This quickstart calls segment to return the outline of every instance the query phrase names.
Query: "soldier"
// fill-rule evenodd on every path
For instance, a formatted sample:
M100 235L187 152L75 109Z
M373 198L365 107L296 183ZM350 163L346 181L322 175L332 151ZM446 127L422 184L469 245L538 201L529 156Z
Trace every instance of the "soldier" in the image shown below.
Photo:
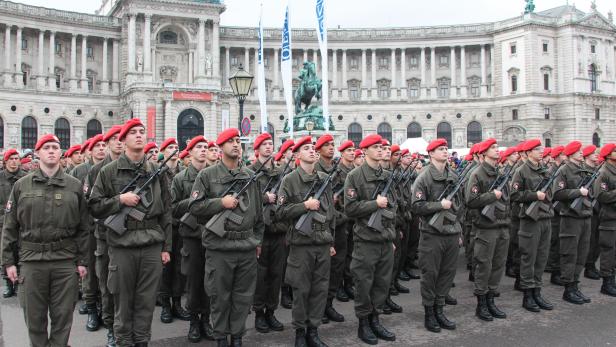
M389 196L373 195L378 189L382 189L385 182L391 174L380 166L384 154L382 139L379 135L373 134L363 139L359 145L366 155L364 164L350 172L347 176L344 187L344 211L349 219L354 219L353 232L353 257L350 267L355 287L355 314L359 318L358 337L364 342L370 344L378 344L378 338L388 341L395 341L395 335L380 324L378 309L384 305L388 295L394 261L395 216L396 204ZM389 216L383 219L384 230L380 232L367 226L371 214L379 209L385 209Z
M473 224L474 220L479 217L476 210L472 209L464 209L463 238L466 258L467 262L466 265L469 272L468 279L470 282L474 281L473 264L474 246L475 234L474 236ZM468 174L469 177L475 169L480 168L480 165L483 161L483 155L476 152L482 143L475 143L470 149L467 157L466 165L475 165Z
M120 234L112 230L107 230L107 239L109 259L108 288L113 297L115 314L113 331L118 346L146 346L151 337L151 324L163 265L170 261L171 241L171 224L170 203L171 199L165 175L157 175L145 192L150 202L147 207L141 202L141 197L132 191L122 192L133 188L127 186L138 174L140 178L135 182L135 186L140 187L156 169L154 164L146 162L144 150L145 138L145 125L136 117L126 122L119 134L119 140L125 142L125 152L116 160L108 164L101 169L92 188L89 200L90 209L94 218L103 220L120 212L125 207L133 207L144 214L142 222L127 215L125 223L126 231Z
M81 154L81 163L85 162L90 160L91 155L90 148L90 143L93 138L88 138L81 146L80 152Z
M293 155L293 147L295 143L292 139L288 139L282 144L278 154L280 157L279 161L281 166L285 166L288 161L292 162L288 165L292 168L295 168ZM287 309L292 309L292 300L293 300L291 287L287 284L285 280L283 279L281 287L281 295L280 302L281 306ZM284 259L288 258L289 247L287 243L285 250ZM287 262L286 264L286 260L283 264L283 277L286 272Z
M542 309L547 310L553 310L553 305L542 297L541 293L542 281L542 276L547 260L549 249L551 229L550 220L554 214L551 204L551 188L543 189L549 176L548 170L540 164L543 150L540 139L534 139L526 141L523 149L528 159L514 174L512 181L512 187L511 200L521 205L519 213L520 223L518 235L520 255L520 287L524 292L523 307L532 312L538 312ZM536 215L528 216L527 210L533 201L538 201L539 207Z
M73 319L73 313L78 295L78 280L87 274L86 260L88 232L87 209L80 182L60 170L59 160L61 152L59 139L53 135L43 135L36 144L35 150L42 163L40 169L18 180L15 184L6 204L0 256L3 267L11 281L20 284L19 297L32 346L67 346ZM14 256L13 244L17 244L18 258ZM16 264L19 260L21 273L18 277ZM50 330L48 332L48 314L51 319Z
M159 291L159 296L162 307L160 318L161 322L167 324L172 322L174 318L186 321L191 319L190 314L182 307L181 300L185 285L185 279L181 272L181 259L182 239L178 231L179 220L176 218L172 218L172 257L170 262L164 265L161 280L161 285ZM174 176L180 172L179 157L176 151L179 147L176 138L168 138L160 145L160 152L164 154L165 159L172 157L166 162L167 168L165 172L170 191Z
M483 155L484 161L470 175L466 188L465 198L468 208L476 210L477 217L473 221L475 239L473 260L475 280L475 293L478 302L476 310L476 317L486 321L491 321L495 318L506 318L506 314L495 305L494 297L498 295L498 289L504 270L509 240L509 208L508 183L504 182L503 188L493 187L494 183L505 178L499 175L498 164L499 158L497 141L491 138L483 142L477 149L477 153ZM494 213L490 218L481 213L484 207L494 204ZM504 170L511 170L510 166Z
M589 250L585 266L584 275L587 278L594 280L599 280L601 277L595 265L599 257L600 250L599 247L599 228L598 230L600 206L595 199L593 199L593 214L591 218L591 232ZM592 145L589 145L583 148L584 166L586 168L593 171L593 172L597 170L598 160L598 151L596 146ZM597 195L595 194L590 194L593 198Z
M447 165L448 159L448 145L446 139L436 139L427 145L427 151L430 158L430 165L419 174L413 186L412 209L413 213L420 216L419 265L422 273L421 280L421 288L422 302L425 312L424 324L427 330L434 332L440 332L441 328L451 330L456 328L455 322L449 320L444 314L443 309L446 297L451 287L455 276L458 245L461 229L460 223L455 215L459 212L460 204L457 198L449 201L446 197L439 201L438 200L447 187L451 187L458 182L458 175ZM446 213L450 215L443 224L437 228L428 223L436 213Z
M111 347L115 346L115 337L113 333L114 315L114 306L113 299L107 284L108 274L109 258L107 249L106 234L106 229L101 221L96 220L94 227L94 235L96 242L94 254L95 256L95 269L99 287L101 300L101 318L104 325L108 330L107 335L107 346ZM106 144L107 154L103 160L95 164L89 172L84 183L84 193L88 200L91 193L91 189L101 169L106 165L119 158L124 149L124 145L119 139L119 134L122 128L122 125L115 125L103 136L103 140Z
M390 169L391 166L390 163L392 153L391 150L391 146L390 142L386 139L382 139L381 144L382 142L383 150L383 158L381 161L381 167L384 169Z
M517 236L514 240L514 233L512 224L515 217L511 209L511 202L510 200L509 213L510 220L509 227L509 247L508 245L505 275L512 278L517 278L517 274L519 274L519 257L513 253L517 253ZM512 174L517 167L520 156L517 150L517 146L509 147L500 155L500 164L504 167L511 166ZM517 231L514 232L517 235Z
M562 286L564 285L560 277L561 273L560 271L559 254L559 244L560 240L559 236L560 232L560 204L557 204L554 210L554 217L551 218L551 226L552 232L550 242L550 248L546 267L546 271L551 272L550 282L555 285ZM564 146L558 146L551 149L549 157L545 156L544 163L551 173L558 169L566 158L562 153L564 149Z
M403 259L403 267L399 278L402 279L415 280L421 277L415 273L414 269L418 269L417 259L418 247L420 237L419 224L419 220L418 216L412 214L410 202L412 198L412 185L420 172L422 167L420 156L416 153L410 154L411 160L409 165L413 165L413 170L403 182L406 185L402 188L405 190L405 202L406 206L404 211L408 230L407 247L406 255ZM403 156L402 165L406 165L404 160L407 156Z
M71 147L64 153L64 157L66 158L67 162L66 173L70 173L74 168L83 162L81 151L82 145L75 145Z
M608 143L600 149L599 159L605 161L599 172L599 177L594 181L593 191L596 196L597 201L601 204L601 211L599 215L599 236L600 258L600 274L603 279L603 283L601 289L601 293L611 296L616 297L616 287L614 271L615 264L616 222L616 188L616 144Z
M208 166L212 166L217 164L220 160L220 154L221 150L220 149L214 141L210 141L209 143L208 141L208 152L206 157L207 165Z
M12 148L5 151L3 155L3 169L0 173L0 206L5 206L9 198L10 194L15 182L26 175L26 173L20 169L20 160L18 151ZM11 281L6 275L5 268L1 269L4 286L3 297L8 298L16 295L18 284ZM16 264L18 263L17 243L12 245L8 245L13 252L13 258L17 259ZM0 209L0 240L1 238L5 209Z
M190 160L190 154L186 150L182 150L179 155L179 159L181 160L182 164L184 167L188 167L191 161Z
M213 331L210 322L210 310L209 299L205 291L204 282L205 250L202 245L200 228L193 229L190 225L180 222L179 231L182 238L181 261L182 273L186 276L187 292L186 305L190 315L190 326L187 338L191 343L197 343L203 338L214 341ZM190 162L188 166L174 177L171 190L173 215L179 221L188 211L188 206L191 199L192 186L199 172L207 166L208 143L203 136L195 136L188 144L185 151L189 152ZM201 220L199 224L205 224L206 220Z
M144 146L143 150L146 156L152 164L156 165L158 162L158 158L159 150L158 145L154 142L149 142Z
M354 168L359 167L363 164L365 159L365 155L363 151L360 149L356 149L355 152L355 158L353 162Z
M264 213L269 213L269 225L265 225L260 257L258 258L257 281L253 307L255 314L255 329L263 334L271 331L283 331L283 326L273 314L278 307L278 301L282 281L284 276L282 272L285 259L285 228L279 228L280 223L274 223L272 219L274 212L267 209ZM264 173L259 179L263 196L263 206L276 204L276 194L271 191L283 168L277 168L270 160L273 154L273 143L272 136L266 132L258 136L252 146L258 155L257 162L248 168L255 171L261 168Z
M287 221L291 226L287 234L287 241L290 246L285 280L293 289L293 325L296 330L295 346L328 346L320 340L318 333L318 327L324 314L328 293L328 288L330 272L330 258L335 255L334 240L332 233L335 227L335 214L331 182L326 189L324 194L317 198L313 196L323 183L328 174L321 172L315 167L317 162L315 150L311 137L307 136L295 143L293 150L300 162L299 167L284 178L278 194L278 206L277 215L280 220ZM312 210L322 216L324 220L312 220L311 234L306 234L294 227L302 215Z
M340 237L344 236L344 244L340 247L336 247L336 254L332 259L332 273L334 268L334 262L340 262L337 277L330 273L330 293L327 295L333 295L332 290L336 290L335 295L338 300L342 302L348 302L350 299L345 289L345 284L352 288L352 278L348 266L350 263L350 255L352 248L348 248L352 241L352 222L348 219L344 213L344 204L343 200L344 182L349 172L354 169L355 150L355 144L349 140L345 140L338 148L340 155L340 161L338 167L338 174L339 178L338 183L334 188L334 203L337 209L340 213L335 220L337 225L335 237ZM337 282L337 287L333 288L334 282ZM343 235L338 234L339 230Z
M231 334L231 345L236 346L242 345L242 337L245 332L245 322L251 306L256 285L257 267L257 259L260 253L263 234L262 209L262 196L258 182L251 184L245 192L237 198L229 191L226 195L222 195L227 189L240 186L251 177L254 171L238 165L241 155L239 129L229 128L219 134L216 143L222 150L222 158L220 162L199 172L193 187L191 197L190 212L197 217L206 220L228 210L241 215L241 220L235 220L240 223L226 222L225 229L219 235L206 227L202 235L202 243L206 250L205 281L206 292L210 295L211 313L215 338L219 346L227 346L227 336Z
M27 156L29 157L22 158L20 161L20 164L21 168L24 172L29 173L32 169L32 160L31 156Z
M520 218L519 220L520 204L514 201L510 197L511 207L510 243L508 254L511 258L513 277L515 278L514 285L514 290L523 291L520 285L520 259L521 257L519 247L519 236L518 238ZM519 158L513 167L514 173L527 161L526 153L522 150L526 143L525 141L518 144L515 148L515 152L518 154Z

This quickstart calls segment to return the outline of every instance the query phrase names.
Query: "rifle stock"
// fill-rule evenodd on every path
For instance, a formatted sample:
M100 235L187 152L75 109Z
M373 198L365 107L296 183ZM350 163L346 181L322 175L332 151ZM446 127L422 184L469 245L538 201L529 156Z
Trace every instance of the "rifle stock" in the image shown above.
M575 198L570 207L570 208L578 211L583 207L594 207L595 202L594 198L592 201L589 196L582 196ZM604 163L601 163L593 173L586 184L580 185L579 189L583 187L587 189L590 189L599 175L599 171Z
M385 213L383 208L379 208L370 215L367 225L368 227L381 233L383 232L385 228L383 224L382 219L385 215L387 219L393 219L393 213ZM394 166L391 174L388 178L382 191L379 192L378 187L373 194L375 199L380 195L385 197L388 195L392 185L396 179L395 172L399 164L401 158L399 158Z
M525 211L526 215L535 221L539 219L538 213L539 209L542 205L540 200L534 200L528 207ZM545 193L551 186L556 177L559 173L561 168L562 168L564 163L561 163L559 166L549 178L547 182L542 186L538 187L537 191L542 191L540 192ZM545 207L542 208L545 210Z
M449 190L450 184L446 187L437 200L440 201L444 198L451 201L455 196L462 186L463 183L466 176L475 165L473 161L472 163L466 165L462 173L458 178L458 180L449 193L445 195ZM445 219L451 222L450 224L455 222L457 216L449 210L441 210L432 215L432 216L428 222L428 225L440 231L441 231L444 225Z
M489 191L497 190L502 191L502 190L508 182L512 174L513 166L508 165L504 173L497 178L490 187ZM482 209L481 214L492 222L496 220L495 212L497 205L501 211L506 209L503 203L499 199L491 204L487 205Z

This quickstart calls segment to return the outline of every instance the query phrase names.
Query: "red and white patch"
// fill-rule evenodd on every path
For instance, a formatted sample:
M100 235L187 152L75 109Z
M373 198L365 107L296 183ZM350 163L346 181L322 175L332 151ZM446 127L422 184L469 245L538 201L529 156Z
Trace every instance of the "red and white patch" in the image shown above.
M415 197L418 199L422 199L423 195L422 191L418 191L415 193Z
M519 183L517 182L515 182L512 187L514 190L518 190L519 188Z
M478 194L479 190L480 189L476 186L474 186L471 188L471 192L474 194Z
M199 191L193 191L191 196L192 196L193 199L196 199L198 197L199 193Z
M357 195L356 190L352 188L348 188L347 191L347 196L352 199L354 199Z
M89 189L89 187L87 183L84 183L83 186L83 193L86 194L88 193Z
M279 205L283 205L285 201L285 197L283 196L279 196L277 200L277 204Z
M565 187L565 183L564 181L560 181L558 184L558 186L560 189L564 189Z
M603 182L602 182L600 186L603 191L607 191L608 189L608 187L607 183Z
M8 213L11 211L12 205L12 201L10 200L8 200L5 206L5 212Z

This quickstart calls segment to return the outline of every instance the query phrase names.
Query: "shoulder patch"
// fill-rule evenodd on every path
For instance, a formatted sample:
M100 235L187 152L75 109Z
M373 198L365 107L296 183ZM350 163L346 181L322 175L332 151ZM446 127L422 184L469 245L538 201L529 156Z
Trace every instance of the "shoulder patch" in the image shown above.
M282 195L278 197L277 202L278 205L283 205L285 201L285 196Z
M478 194L479 190L479 188L475 185L471 188L471 192L474 194Z
M603 191L607 191L608 190L608 186L606 182L602 182L600 186Z
M192 199L196 199L199 195L199 191L193 191L191 195Z
M415 197L418 199L422 199L423 195L423 192L422 191L418 191L415 193Z
M564 189L565 187L565 183L564 181L560 181L558 184L558 186L560 189Z
M513 182L512 188L517 191L519 188L519 184L520 183L516 182L514 184Z
M354 199L357 195L356 190L353 188L348 188L346 193L347 197L352 198L350 199Z
M12 201L10 200L8 200L5 206L5 213L10 213L12 208Z
M86 194L88 193L89 189L89 184L88 186L87 182L84 182L83 187L83 193Z

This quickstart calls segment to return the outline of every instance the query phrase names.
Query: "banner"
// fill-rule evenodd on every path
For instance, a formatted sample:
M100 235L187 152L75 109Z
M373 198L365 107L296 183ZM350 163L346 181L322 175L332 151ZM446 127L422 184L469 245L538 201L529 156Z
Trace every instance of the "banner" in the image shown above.
M267 132L268 128L268 124L266 102L266 93L265 72L263 56L263 32L262 19L263 7L261 3L261 10L259 22L259 28L258 35L259 39L258 58L257 76L258 88L258 95L260 107L261 121L261 133Z
M146 110L147 114L146 125L147 123L147 140L150 141L155 141L156 133L156 106L147 106Z
M289 131L290 138L293 138L293 129L294 107L293 99L292 78L292 62L291 33L289 17L289 3L287 3L283 28L282 31L281 64L281 73L285 102L286 102Z
M322 107L325 131L329 131L329 122L330 116L328 108L329 108L329 96L328 73L328 50L327 29L327 25L325 11L325 0L316 0L316 11L317 27L316 27L320 50L322 63L321 62L322 74L322 88L321 92L322 100Z

